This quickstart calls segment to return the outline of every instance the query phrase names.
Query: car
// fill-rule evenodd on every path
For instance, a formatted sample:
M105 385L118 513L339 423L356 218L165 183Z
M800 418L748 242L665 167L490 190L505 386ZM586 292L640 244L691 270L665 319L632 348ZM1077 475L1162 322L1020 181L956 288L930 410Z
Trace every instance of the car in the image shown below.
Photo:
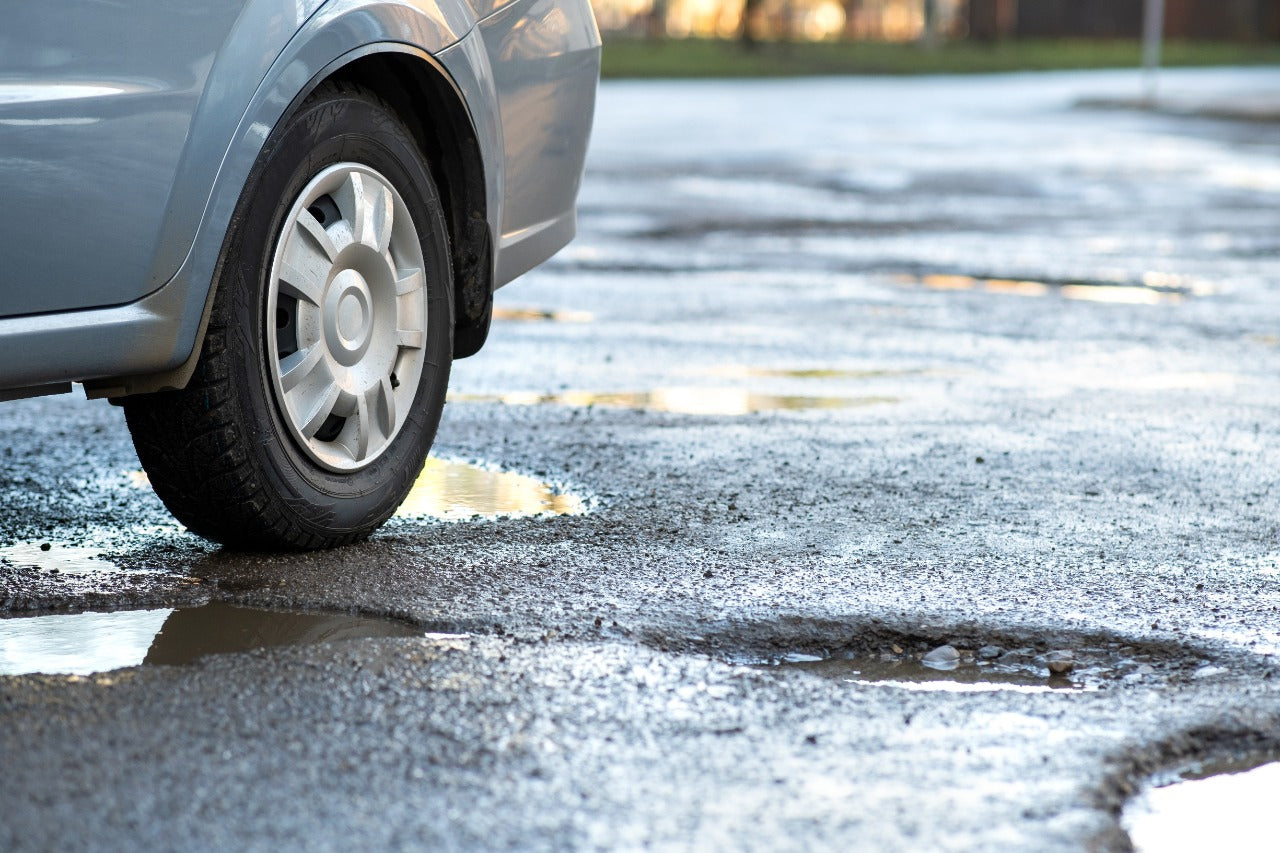
M548 258L571 240L599 76L600 36L587 0L137 0L125 3L42 0L5 9L0 44L0 400L66 392L79 382L88 396L121 404L141 462L162 502L192 532L232 547L308 550L361 541L392 516L424 464L441 418L452 360L477 353L489 333L494 291Z

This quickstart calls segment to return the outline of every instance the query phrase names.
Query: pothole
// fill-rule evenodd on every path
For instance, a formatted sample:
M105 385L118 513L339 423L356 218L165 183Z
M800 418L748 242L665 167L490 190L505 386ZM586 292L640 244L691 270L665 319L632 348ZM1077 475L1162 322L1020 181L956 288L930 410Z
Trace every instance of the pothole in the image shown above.
M1162 778L1127 804L1121 822L1137 853L1192 850L1272 851L1277 848L1273 816L1270 810L1280 786L1280 761L1230 759L1193 765Z
M580 496L559 491L553 485L530 476L513 472L489 469L478 465L433 457L428 459L408 496L395 513L399 518L414 518L427 517L446 520L458 520L479 517L527 517L543 515L576 515L586 512L586 503Z
M85 675L140 665L183 665L210 655L250 651L258 648L318 644L345 640L392 637L423 637L425 632L399 620L355 615L260 609L215 602L195 607L13 617L0 619L0 675L43 674Z
M673 387L641 391L608 392L568 391L551 394L532 392L518 392L502 394L449 394L449 400L455 402L499 403L509 405L561 405L579 407L598 406L694 415L738 415L778 410L837 409L896 403L900 398L888 396L863 396L859 397L767 394L744 389L720 387Z
M409 494L395 513L398 518L432 518L444 520L459 520L480 517L527 517L543 515L577 515L587 511L587 502L579 496L562 491L554 485L530 476L467 462L431 457L426 462ZM129 472L130 482L137 487L151 487L144 471Z
M719 633L680 639L662 636L649 637L646 642L664 650L706 654L727 664L779 672L802 673L855 687L946 692L1006 691L1027 693L1081 692L1210 681L1230 676L1232 671L1198 650L1166 644L1145 644L1114 637L1047 632L1039 636L959 627L948 633L934 625L904 632L877 623L854 627L820 620L748 625Z
M1075 279L1053 279L1031 280L975 276L960 274L936 274L895 276L894 281L905 286L922 286L931 290L954 291L975 291L1010 295L1040 297L1056 296L1065 299L1105 303L1148 305L1178 303L1190 296L1205 296L1214 293L1212 286L1170 274L1153 272L1131 282Z

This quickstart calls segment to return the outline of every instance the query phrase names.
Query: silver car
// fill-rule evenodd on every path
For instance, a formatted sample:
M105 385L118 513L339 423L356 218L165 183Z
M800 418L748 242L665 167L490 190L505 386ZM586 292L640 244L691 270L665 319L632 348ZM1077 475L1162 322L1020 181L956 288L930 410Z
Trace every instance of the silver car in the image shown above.
M178 519L201 536L240 547L317 548L362 540L387 519L406 495L432 443L442 411L452 360L478 352L489 330L493 291L550 256L570 240L598 79L600 38L587 0L42 0L8 5L0 35L0 400L67 391L80 382L89 396L121 403L142 464L158 494Z

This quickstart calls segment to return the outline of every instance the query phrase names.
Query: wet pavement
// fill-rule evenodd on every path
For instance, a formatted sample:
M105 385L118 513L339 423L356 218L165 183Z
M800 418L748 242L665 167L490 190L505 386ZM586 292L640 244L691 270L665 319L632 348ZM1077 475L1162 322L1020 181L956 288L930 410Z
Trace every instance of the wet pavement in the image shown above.
M1280 492L1280 135L1272 124L1079 106L1140 92L1137 74L1103 73L952 78L612 84L603 86L577 241L548 265L500 292L490 344L454 368L451 398L421 495L368 544L317 555L225 553L181 531L144 486L118 409L66 396L0 405L0 627L82 614L138 613L102 672L0 676L0 847L336 847L346 838L371 846L470 848L719 847L785 849L1127 849L1125 802L1190 765L1248 767L1280 757ZM211 651L180 667L143 663L167 611L201 613L201 605L390 619L409 634ZM1280 71L1170 72L1161 86L1195 95L1280 91Z

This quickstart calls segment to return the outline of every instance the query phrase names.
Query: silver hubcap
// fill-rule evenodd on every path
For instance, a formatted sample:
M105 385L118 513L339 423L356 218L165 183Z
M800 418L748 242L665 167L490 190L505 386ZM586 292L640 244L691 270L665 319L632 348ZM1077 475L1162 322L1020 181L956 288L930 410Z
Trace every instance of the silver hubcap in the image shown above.
M408 209L392 185L376 171L352 162L328 167L309 182L289 212L277 243L270 273L267 306L268 365L275 397L294 438L310 458L331 471L354 471L372 462L387 448L405 422L424 368L427 311L423 254Z

